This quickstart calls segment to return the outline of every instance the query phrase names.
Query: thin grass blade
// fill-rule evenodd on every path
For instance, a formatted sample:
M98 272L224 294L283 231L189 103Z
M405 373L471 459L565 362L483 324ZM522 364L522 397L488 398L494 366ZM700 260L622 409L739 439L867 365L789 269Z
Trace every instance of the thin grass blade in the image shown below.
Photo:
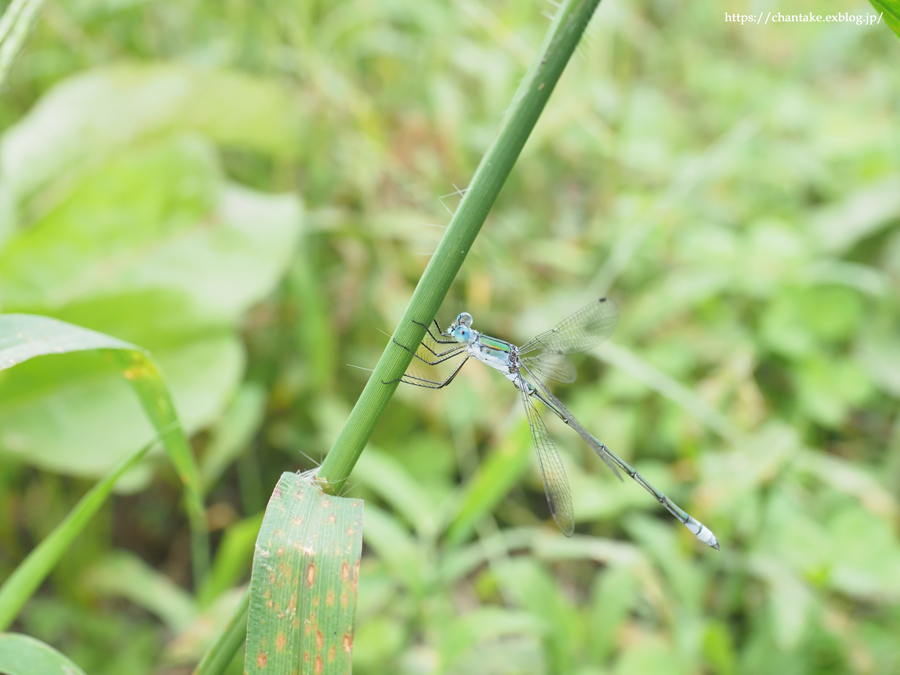
M187 493L186 506L192 529L192 563L197 584L205 578L209 562L208 534L199 473L188 441L182 430L170 394L154 361L146 351L137 346L104 334L47 317L23 314L0 315L0 370L6 369L38 356L97 350L107 353L133 387L145 412L162 440L165 449L177 471Z

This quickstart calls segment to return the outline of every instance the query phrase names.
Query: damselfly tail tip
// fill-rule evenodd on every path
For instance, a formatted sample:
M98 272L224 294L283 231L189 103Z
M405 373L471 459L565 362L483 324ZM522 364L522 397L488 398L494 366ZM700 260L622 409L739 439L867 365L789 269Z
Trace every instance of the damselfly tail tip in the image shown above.
M705 544L716 550L720 550L719 542L716 537L709 528L687 514L684 514L684 518L682 522L686 528L694 534L696 538Z
M720 550L720 545L715 535L706 526L701 526L701 531L696 534L697 538L715 550Z

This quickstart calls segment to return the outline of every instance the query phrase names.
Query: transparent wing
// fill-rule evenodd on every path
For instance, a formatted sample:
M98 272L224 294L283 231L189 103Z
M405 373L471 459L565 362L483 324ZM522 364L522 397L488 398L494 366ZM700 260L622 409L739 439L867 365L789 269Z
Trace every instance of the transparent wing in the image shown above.
M554 354L567 354L587 351L606 339L614 332L619 320L619 310L615 302L607 298L601 298L584 307L562 321L554 328L531 339L518 350L523 355L536 349L541 349Z
M520 359L524 363L530 371L535 372L546 378L566 383L574 382L577 377L577 372L573 364L564 355L543 351L531 356L527 356Z
M542 475L547 500L553 517L564 534L571 536L574 531L574 513L571 495L563 464L545 425L527 392L528 384L521 380L521 391L534 445Z

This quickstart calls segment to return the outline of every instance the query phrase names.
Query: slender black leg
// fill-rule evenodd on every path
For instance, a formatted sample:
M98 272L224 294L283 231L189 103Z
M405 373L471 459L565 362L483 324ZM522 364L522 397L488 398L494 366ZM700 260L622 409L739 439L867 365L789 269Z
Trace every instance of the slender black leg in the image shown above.
M454 340L442 340L435 336L431 331L430 326L416 320L412 320L412 322L424 328L429 336L438 344L459 344ZM441 331L439 326L434 319L434 324L437 329L438 335L444 337L448 337Z
M412 322L422 327L426 330L427 334L435 344L454 345L445 350L436 351L424 341L420 345L435 356L440 357L445 355L456 349L461 344L454 340L443 340L437 337L433 334L428 326L420 322L414 321ZM441 331L436 321L435 320L435 325L438 329L438 335L446 337Z
M412 354L417 359L431 366L437 365L455 357L465 351L466 347L457 343L457 347L440 353L431 352L438 358L433 361L431 361L420 356L414 351L392 339L395 344Z
M405 375L398 379L387 381L383 381L383 385L398 382L431 389L440 389L445 387L450 384L459 372L469 357L467 355L455 369L448 378L441 382L434 381L410 375Z
M461 346L460 344L454 341L455 347L451 347L445 350L438 352L430 347L423 341L420 345L433 355L437 357L442 357L453 352L457 352Z

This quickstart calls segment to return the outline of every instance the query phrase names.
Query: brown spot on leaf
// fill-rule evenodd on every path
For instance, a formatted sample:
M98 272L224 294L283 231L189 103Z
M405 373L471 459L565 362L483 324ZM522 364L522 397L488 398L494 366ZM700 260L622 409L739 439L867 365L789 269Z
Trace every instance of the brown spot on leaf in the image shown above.
M284 633L279 632L276 638L276 647L277 651L282 652L287 642L287 639Z
M315 577L316 571L314 563L310 563L307 568L306 577L307 584L310 588L313 585Z
M351 573L350 567L346 561L343 561L341 568L341 580L345 583L350 579Z
M266 668L268 658L267 653L263 652L259 652L256 659L257 667L260 668Z
M321 675L324 671L324 664L322 659L320 655L317 655L314 668L315 675Z
M334 602L334 593L331 589L327 592L326 599L326 604L329 606L333 606Z
M317 630L315 638L316 640L316 644L317 650L321 650L324 645L324 637L321 631Z
M333 662L335 660L336 652L335 646L331 646L328 652L328 660L329 662Z
M352 652L353 641L353 637L351 633L344 633L342 640L342 646L344 651L348 653Z

